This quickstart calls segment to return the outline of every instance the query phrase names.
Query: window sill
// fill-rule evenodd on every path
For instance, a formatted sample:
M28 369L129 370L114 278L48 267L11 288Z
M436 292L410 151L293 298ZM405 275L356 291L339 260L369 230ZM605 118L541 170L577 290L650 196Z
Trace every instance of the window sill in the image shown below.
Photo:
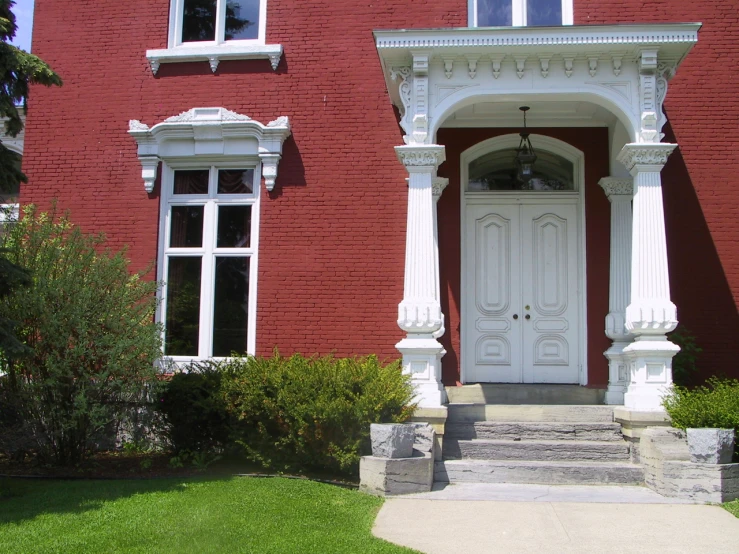
M273 69L277 69L282 55L283 49L281 44L226 44L216 45L178 46L173 48L153 50L147 50L146 55L154 75L162 63L179 63L199 61L208 61L214 74L221 60L269 59Z

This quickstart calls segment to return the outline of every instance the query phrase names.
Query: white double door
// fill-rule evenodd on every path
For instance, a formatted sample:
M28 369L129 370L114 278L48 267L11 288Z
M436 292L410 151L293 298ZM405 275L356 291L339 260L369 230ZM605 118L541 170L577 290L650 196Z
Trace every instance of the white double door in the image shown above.
M519 198L509 202L489 197L481 200L468 200L466 208L463 295L463 379L467 382L534 383L578 383L580 379L580 322L581 312L579 286L578 211L577 200L536 198L522 204Z

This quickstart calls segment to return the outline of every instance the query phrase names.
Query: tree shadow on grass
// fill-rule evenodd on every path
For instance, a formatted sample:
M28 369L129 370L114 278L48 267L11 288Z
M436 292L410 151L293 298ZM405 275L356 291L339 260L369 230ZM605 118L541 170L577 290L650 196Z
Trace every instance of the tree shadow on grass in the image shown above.
M212 477L112 480L65 480L8 478L0 480L0 530L4 525L20 523L25 520L30 520L42 515L57 514L78 514L99 509L106 503L140 494L164 492L185 492L187 483L201 482L225 481L232 478L225 476Z

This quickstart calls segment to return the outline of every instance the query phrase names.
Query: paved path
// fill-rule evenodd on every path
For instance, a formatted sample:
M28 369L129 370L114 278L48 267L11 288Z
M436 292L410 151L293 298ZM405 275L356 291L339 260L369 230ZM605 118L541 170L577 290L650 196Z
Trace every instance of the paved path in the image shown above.
M612 487L516 485L469 485L448 486L435 492L388 499L379 513L373 531L376 536L430 554L484 554L553 553L582 554L613 553L706 554L739 552L739 520L720 507L679 503L641 487Z

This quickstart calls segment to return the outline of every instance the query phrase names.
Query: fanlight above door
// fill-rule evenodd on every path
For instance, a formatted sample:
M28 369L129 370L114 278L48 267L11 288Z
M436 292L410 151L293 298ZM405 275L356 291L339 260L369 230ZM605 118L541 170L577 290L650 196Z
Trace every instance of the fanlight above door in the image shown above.
M517 177L517 168L515 162L517 151L514 147L488 153L476 159L469 164L467 192L482 192L529 191L536 192L575 191L574 167L573 163L558 155L545 151L537 150L537 159L534 169L534 176L527 182L522 182Z

